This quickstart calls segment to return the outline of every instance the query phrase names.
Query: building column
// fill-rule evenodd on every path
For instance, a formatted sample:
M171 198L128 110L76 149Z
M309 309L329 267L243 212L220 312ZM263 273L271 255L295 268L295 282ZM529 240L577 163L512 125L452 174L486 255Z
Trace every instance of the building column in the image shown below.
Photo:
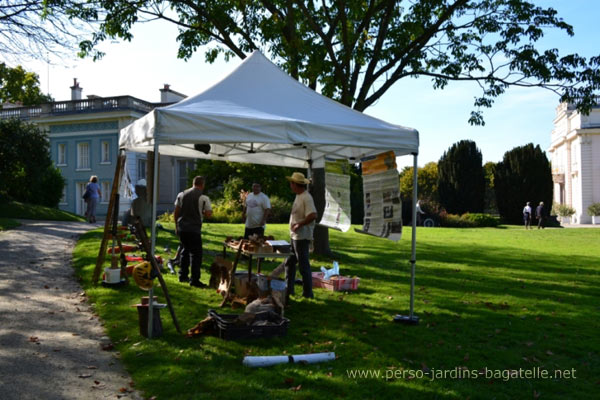
M565 175L565 204L572 205L573 196L572 193L573 188L572 181L571 155L571 141L565 141L566 151Z
M581 150L579 168L579 174L581 185L581 208L577 210L579 223L591 223L591 217L587 214L587 207L593 203L593 169L592 146L592 138L587 135L582 135L580 138L580 146Z

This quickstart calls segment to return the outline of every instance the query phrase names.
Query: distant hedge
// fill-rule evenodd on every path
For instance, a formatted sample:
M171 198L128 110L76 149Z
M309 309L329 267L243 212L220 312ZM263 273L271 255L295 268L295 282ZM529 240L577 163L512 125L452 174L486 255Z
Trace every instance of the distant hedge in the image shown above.
M464 228L487 227L497 227L499 223L498 219L490 214L478 213L467 213L460 215L444 213L440 213L440 225L444 227Z

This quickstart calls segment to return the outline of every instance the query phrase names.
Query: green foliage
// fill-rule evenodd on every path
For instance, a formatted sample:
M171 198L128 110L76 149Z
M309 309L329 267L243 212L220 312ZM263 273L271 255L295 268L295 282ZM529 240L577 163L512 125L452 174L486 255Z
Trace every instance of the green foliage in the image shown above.
M294 170L292 168L269 166L254 164L206 160L198 160L196 164L196 170L188 172L190 176L202 175L206 178L205 193L214 201L224 198L230 200L239 200L239 191L243 189L250 192L253 183L260 183L263 191L268 197L277 196L286 199L293 199L293 194L290 189L286 176L290 176Z
M159 216L158 215L157 221L161 222L162 223L174 223L174 214L169 212L170 211L167 211Z
M488 162L483 165L484 171L485 181L484 212L498 214L498 209L496 200L496 196L494 188L494 172L496 164L493 162Z
M17 228L15 227L21 226L19 222L11 218L4 218L0 217L0 231L2 231Z
M466 213L460 217L474 222L476 227L496 227L500 224L498 218L486 213Z
M271 213L268 220L269 223L285 223L289 222L290 215L292 206L292 202L281 198L277 196L273 196L270 198L271 206Z
M224 223L238 223L243 222L242 206L239 200L218 199L212 206L213 210L213 215L209 222ZM271 208L271 213L267 221L267 224L274 223L288 223L292 205L293 204L289 200L281 198L277 196L270 196Z
M482 212L484 205L485 184L484 171L482 165L482 156L474 141L463 140L454 144L443 154L438 163L438 190L440 203L449 213Z
M43 171L37 184L31 188L32 203L34 201L38 204L50 207L56 207L61 198L65 181L59 169L52 165Z
M464 228L487 227L497 227L499 223L498 219L489 214L479 213L466 213L459 216L459 215L442 212L439 216L441 226L452 228Z
M188 59L199 49L205 49L205 60L211 63L220 56L228 60L233 57L243 58L257 48L268 55L293 77L314 89L319 87L323 94L361 111L374 104L397 80L420 76L432 77L433 89L443 89L452 81L473 81L482 92L476 99L469 123L484 124L481 108L491 107L495 99L513 85L524 87L543 87L561 93L561 100L575 103L579 109L588 112L594 104L600 77L596 72L600 63L600 57L585 58L576 54L561 55L557 49L539 49L535 46L548 30L557 29L573 36L573 28L559 17L554 9L539 7L533 2L522 0L501 1L481 0L364 1L318 2L273 0L268 2L222 0L198 3L194 0L164 1L145 0L135 1L100 1L91 6L69 6L69 2L49 1L50 5L65 5L72 15L88 21L102 21L92 40L86 39L81 42L81 55L102 56L96 49L100 42L117 37L130 41L135 23L157 18L166 20L180 28L178 57Z
M225 183L223 189L223 199L229 202L233 201L237 201L241 205L240 193L247 187L244 182L242 178L238 176L231 176Z
M546 204L551 204L553 190L553 186L550 163L538 144L535 148L531 143L524 146L517 147L505 153L502 161L496 164L494 175L494 186L499 213L506 222L518 224L522 221L522 210L527 201L537 205L541 200Z
M12 103L26 105L36 105L53 100L50 96L43 94L39 86L39 79L38 75L32 72L27 72L20 66L13 68L9 67L4 63L0 63L0 108L2 108L2 103Z
M600 203L594 203L590 205L587 210L589 216L600 216Z
M239 223L243 221L242 214L243 211L240 202L236 200L219 199L212 204L213 213L210 221L218 223Z
M440 224L442 227L453 228L472 228L476 227L475 222L463 217L459 215L446 213L440 213Z
M189 339L177 332L167 310L161 312L164 335L152 341L140 337L137 311L129 305L138 303L143 292L133 283L115 290L91 283L102 234L100 229L82 235L72 255L75 271L95 312L104 323L105 330L136 386L145 398L192 400L210 398L255 400L276 399L436 399L520 399L541 393L540 399L596 399L600 369L596 348L600 348L597 289L600 285L600 259L597 248L598 232L593 229L550 229L527 231L520 225L494 229L417 228L417 269L414 311L420 318L419 326L405 327L392 322L393 315L409 313L411 229L405 226L402 240L396 243L352 232L330 231L330 242L343 275L361 277L357 292L332 292L315 288L313 301L296 296L284 315L291 320L285 337L231 342L210 336ZM576 379L471 379L414 379L350 378L347 371L399 372L426 368L455 371L456 366L470 370L529 370L544 365L549 369L576 370ZM180 326L184 332L206 317L209 308L228 314L242 312L228 307L218 309L223 298L213 290L200 290L179 282L176 275L163 274ZM321 364L287 364L266 368L249 369L240 362L245 355L271 355L312 353L334 351L337 360ZM221 251L224 238L243 234L243 225L206 223L203 230L204 264L206 268ZM171 258L179 242L175 236L159 230L156 249L163 259ZM288 225L267 225L267 232L278 239L289 237ZM333 259L311 255L312 271L331 266ZM278 263L264 259L261 272L268 274ZM156 280L154 293L163 304L165 297ZM209 275L203 267L201 281L208 283ZM237 269L243 269L248 262L241 259ZM172 250L170 256L162 250L167 246Z
M13 118L8 120L0 120L0 183L0 196L5 198L33 204L38 204L53 207L57 206L61 198L64 181L60 173L54 166L50 157L48 136L36 126Z
M576 210L570 206L565 204L562 204L554 203L551 211L552 215L557 215L561 217L570 217L576 213Z
M430 162L417 169L417 179L418 199L420 200L433 201L439 201L438 190L438 166L436 162ZM413 181L413 167L404 167L400 173L400 189L402 199L406 201L412 201Z
M85 218L81 216L65 211L54 208L31 204L23 203L15 201L0 201L0 217L5 218L15 218L39 220L66 221L76 221L85 222Z

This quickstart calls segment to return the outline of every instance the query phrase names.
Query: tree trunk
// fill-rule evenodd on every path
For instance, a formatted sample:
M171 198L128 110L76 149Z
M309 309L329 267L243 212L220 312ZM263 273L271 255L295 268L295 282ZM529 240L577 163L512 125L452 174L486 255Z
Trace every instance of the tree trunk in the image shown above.
M313 197L317 211L318 216L317 220L318 222L323 215L325 204L325 168L312 169L312 183L310 186L310 192ZM329 246L329 232L327 227L316 225L314 232L314 253L319 255L332 256L331 250Z

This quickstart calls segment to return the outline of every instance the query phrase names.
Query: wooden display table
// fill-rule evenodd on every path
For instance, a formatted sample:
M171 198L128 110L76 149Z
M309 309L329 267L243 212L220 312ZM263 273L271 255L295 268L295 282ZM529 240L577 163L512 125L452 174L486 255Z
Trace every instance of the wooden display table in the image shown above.
M223 242L223 257L225 260L227 249L234 250L236 254L230 274L230 279L222 302L220 307L222 307L231 300L231 288L239 260L241 255L248 257L248 279L251 280L252 276L252 262L255 257L257 260L257 272L260 273L262 259L267 258L286 258L292 253L288 252L259 252L244 250L243 247L247 240L240 240L240 242L229 242L227 241Z
M248 258L248 274L250 279L252 272L252 265L253 259L257 259L257 273L261 273L261 263L264 258L282 258L284 259L291 255L291 252L259 252L249 251L242 249L240 253ZM226 258L227 249L229 249L238 252L238 243L233 244L233 242L223 242L223 258ZM232 273L232 277L235 272L235 269Z

